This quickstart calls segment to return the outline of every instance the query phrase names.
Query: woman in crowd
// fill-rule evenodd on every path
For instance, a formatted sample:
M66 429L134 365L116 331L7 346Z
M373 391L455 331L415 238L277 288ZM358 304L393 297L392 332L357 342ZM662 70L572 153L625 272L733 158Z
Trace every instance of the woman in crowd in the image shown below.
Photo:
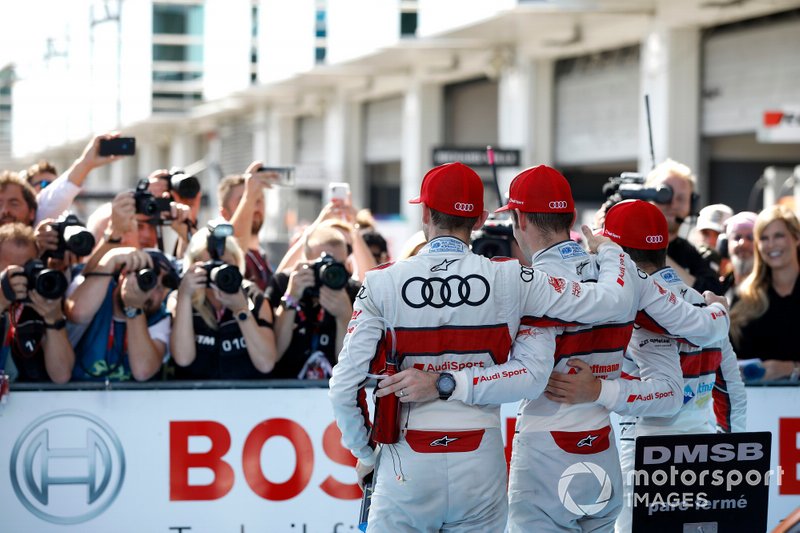
M797 277L800 272L800 224L797 218L787 207L773 206L762 211L757 217L754 228L755 248L753 272L741 283L738 296L731 309L731 335L733 344L740 359L761 358L765 370L764 381L789 378L796 381L800 376L800 353L797 349L796 336L797 317L800 313L800 284Z
M245 270L245 255L233 236L216 235L221 225L227 227L232 235L232 227L221 223L216 229L203 228L192 237L184 259L184 273L178 292L173 294L171 304L174 320L170 345L172 356L177 364L176 377L186 379L263 379L273 368L277 360L272 310L255 285L240 278ZM212 256L218 260L211 263Z

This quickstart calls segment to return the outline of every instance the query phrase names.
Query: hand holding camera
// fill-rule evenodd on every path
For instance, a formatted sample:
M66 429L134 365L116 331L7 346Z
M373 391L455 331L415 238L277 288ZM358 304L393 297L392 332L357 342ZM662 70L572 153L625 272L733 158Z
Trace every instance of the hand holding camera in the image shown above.
M0 275L0 312L4 311L15 301L24 300L27 295L28 280L24 274L24 270L21 266L11 265L6 268Z
M247 298L242 290L238 290L233 293L222 292L217 286L213 287L214 294L218 301L226 308L232 311L243 309L248 306Z
M120 286L120 295L122 302L125 307L131 307L139 309L143 309L148 297L148 293L154 286L147 289L141 289L138 276L138 272L129 272L123 279ZM157 284L157 276L156 281Z
M347 291L340 289L333 289L324 285L319 288L319 303L328 313L338 319L348 319L352 316L353 308Z
M62 298L52 299L45 298L36 291L33 290L29 292L30 301L29 305L42 317L46 324L53 324L65 318L62 308Z
M197 290L204 289L208 284L208 272L203 266L203 262L194 262L191 266L183 275L178 292L178 297L190 300L192 296Z
M112 201L111 208L111 215L108 229L112 237L117 238L121 237L125 234L134 229L135 225L136 204L134 198L134 193L128 190L118 193Z
M152 269L153 266L152 259L146 252L134 249L129 247L113 249L107 252L99 262L98 268L101 272L112 273L120 271L124 268L129 272L137 272L144 269Z

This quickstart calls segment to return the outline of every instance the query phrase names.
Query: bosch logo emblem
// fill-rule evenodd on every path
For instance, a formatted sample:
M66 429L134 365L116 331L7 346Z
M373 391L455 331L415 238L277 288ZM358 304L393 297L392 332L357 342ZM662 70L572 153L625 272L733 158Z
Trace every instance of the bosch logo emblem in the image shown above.
M663 235L649 235L645 237L645 242L649 244L658 244L662 243L664 239Z
M490 293L489 283L485 278L479 275L473 274L465 277L455 275L444 278L433 278L427 279L419 277L413 277L406 281L402 288L402 297L405 303L411 307L417 309L429 306L434 308L457 307L461 305L478 306L487 301Z
M558 495L565 508L572 513L579 516L595 515L607 506L612 496L612 483L606 471L597 464L589 462L579 462L568 467L561 475L558 485ZM583 477L587 474L593 475L600 487L600 491L591 503L576 502L571 493L570 488L573 478L577 476ZM583 490L575 490L576 496L580 495L582 501L588 494L587 487L593 486L586 483L576 482L573 486Z
M31 513L48 522L67 525L85 522L102 514L112 503L120 492L125 473L125 459L122 445L113 430L101 419L82 411L64 410L44 415L31 423L17 439L11 454L10 465L11 482L17 498Z
M454 209L458 211L466 212L470 212L474 210L474 204L470 203L464 203L458 202L454 204Z
M567 201L551 201L547 206L551 209L566 209L567 207Z

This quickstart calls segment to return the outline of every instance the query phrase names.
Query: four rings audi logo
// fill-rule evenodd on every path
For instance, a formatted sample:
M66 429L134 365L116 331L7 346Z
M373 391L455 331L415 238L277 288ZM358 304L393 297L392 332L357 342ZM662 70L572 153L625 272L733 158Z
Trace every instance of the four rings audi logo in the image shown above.
M645 239L646 243L653 244L658 244L663 242L663 235L647 235Z
M483 276L473 274L465 277L454 275L443 278L432 278L412 277L405 282L402 288L402 297L405 303L413 308L422 308L429 305L434 308L457 307L461 305L478 306L487 301L490 293L489 283Z
M458 202L454 204L454 209L458 211L469 212L473 211L474 207L474 204L470 203L464 203Z
M563 209L567 208L567 201L552 201L548 204L550 209Z

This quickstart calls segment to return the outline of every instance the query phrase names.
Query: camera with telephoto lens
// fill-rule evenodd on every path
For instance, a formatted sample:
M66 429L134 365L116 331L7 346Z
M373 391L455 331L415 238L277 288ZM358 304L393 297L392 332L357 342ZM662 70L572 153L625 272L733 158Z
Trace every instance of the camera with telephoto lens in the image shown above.
M180 168L174 167L169 170L169 175L167 178L168 188L171 193L174 193L181 198L189 200L193 199L199 194L201 187L200 183L197 177L186 174L184 170Z
M137 214L143 214L149 217L149 223L161 223L161 213L165 212L170 213L170 206L171 200L168 198L156 198L148 189L148 180L145 178L140 179L134 192L135 208Z
M208 274L207 285L214 285L221 291L230 294L234 294L241 289L243 277L238 267L226 263L220 258L224 255L227 238L233 236L234 230L232 224L209 222L208 227L209 234L207 240L207 248L212 259L201 264Z
M26 262L23 267L25 276L27 280L28 290L34 290L44 298L52 300L61 298L66 292L68 285L67 279L63 273L57 270L46 268L43 262L38 259L33 259Z
M335 290L341 290L346 286L350 276L344 264L338 262L330 255L323 253L319 259L312 265L314 272L314 286L306 288L303 295L304 298L319 296L319 291L320 287L325 286Z
M494 219L492 214L481 228L473 232L471 238L471 244L473 253L489 258L498 257L511 257L512 253L511 243L515 241L511 218Z
M45 256L59 259L63 258L66 251L69 251L79 257L87 256L91 253L95 245L95 240L93 235L74 214L68 214L49 225L58 233L58 247L54 250L46 252Z

